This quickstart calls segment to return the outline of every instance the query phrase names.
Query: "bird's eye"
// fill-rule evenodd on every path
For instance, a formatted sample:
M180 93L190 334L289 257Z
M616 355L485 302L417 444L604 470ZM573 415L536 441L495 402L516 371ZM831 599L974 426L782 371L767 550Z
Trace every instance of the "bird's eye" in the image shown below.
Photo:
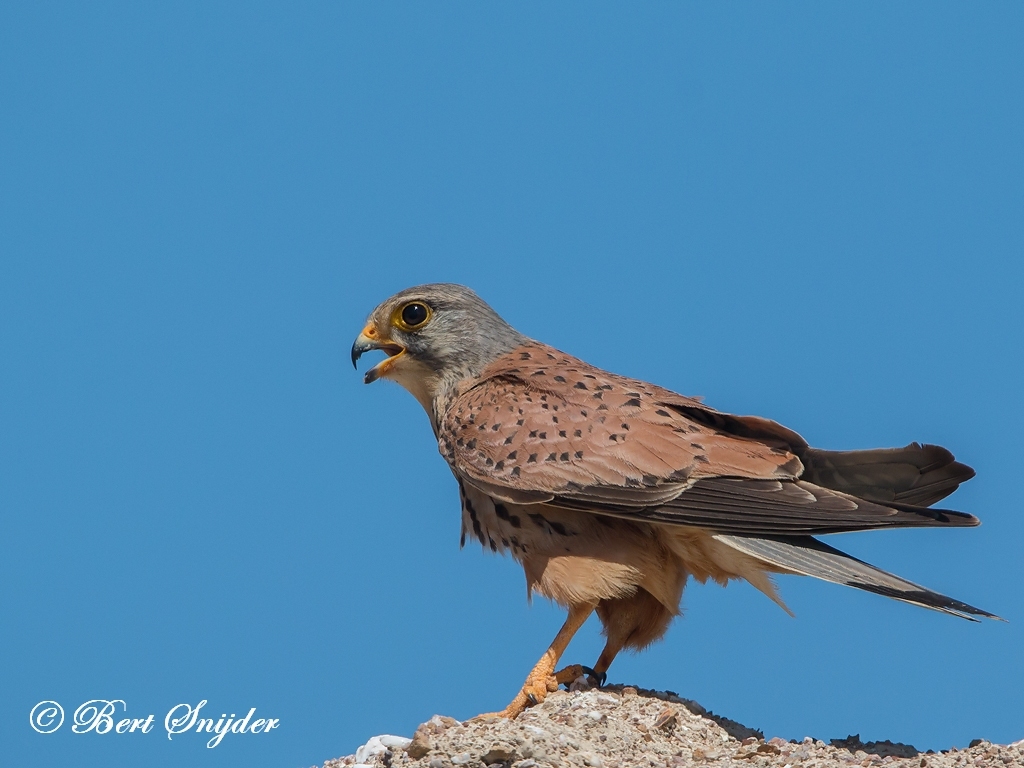
M414 329L419 327L426 323L430 316L430 310L426 305L420 302L410 302L403 307L400 316L403 324L409 329Z

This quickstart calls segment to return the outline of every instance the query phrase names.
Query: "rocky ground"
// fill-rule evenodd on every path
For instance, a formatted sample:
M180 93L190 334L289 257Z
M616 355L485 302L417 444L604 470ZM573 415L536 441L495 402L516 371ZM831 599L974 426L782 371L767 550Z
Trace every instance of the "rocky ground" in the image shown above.
M809 738L797 743L773 737L766 741L763 734L712 713L672 693L641 690L632 687L610 686L597 690L558 691L514 721L501 720L461 722L438 715L418 728L412 739L387 735L372 738L353 755L326 762L323 768L454 768L458 767L543 768L550 766L588 766L592 768L634 768L690 766L761 768L820 768L885 765L894 768L966 768L970 766L1024 766L1024 739L1007 746L976 740L969 748L923 753L908 745L885 742L863 743L855 736L826 743Z

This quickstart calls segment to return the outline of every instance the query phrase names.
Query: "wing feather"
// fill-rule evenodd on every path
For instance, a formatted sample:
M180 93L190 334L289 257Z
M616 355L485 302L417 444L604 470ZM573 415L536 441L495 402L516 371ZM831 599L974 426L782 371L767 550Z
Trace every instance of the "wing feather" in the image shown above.
M715 426L700 424L672 407L668 400L699 408L699 402L640 382L604 372L541 344L532 344L512 351L494 363L449 403L438 426L439 449L452 466L470 480L536 494L556 494L569 490L605 486L630 489L635 505L666 498L666 489L657 486L670 483L679 492L700 477L727 475L739 477L793 479L803 470L799 458L783 448L719 431Z
M914 446L890 451L830 452L811 450L799 435L766 419L732 416L709 409L698 401L643 382L609 374L542 344L530 343L498 359L453 399L446 409L438 429L439 449L460 477L498 499L523 503L545 502L596 513L749 535L814 534L892 527L978 525L976 517L952 511L927 509L906 502L930 499L964 473L943 448ZM879 490L865 498L844 491L871 483L894 485L889 499ZM805 474L804 456L815 470Z

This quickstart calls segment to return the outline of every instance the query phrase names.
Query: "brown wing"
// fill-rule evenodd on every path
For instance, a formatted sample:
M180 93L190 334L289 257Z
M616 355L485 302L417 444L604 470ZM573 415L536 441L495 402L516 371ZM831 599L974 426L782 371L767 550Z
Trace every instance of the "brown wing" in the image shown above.
M531 343L500 358L449 404L439 427L439 448L458 475L495 497L518 503L544 502L618 516L705 527L733 533L811 533L904 525L940 525L960 518L937 521L938 510L922 516L917 511L877 504L797 480L804 470L797 452L808 448L800 436L768 420L722 414L688 398L649 384L610 374L547 346Z
M517 348L488 367L474 385L455 399L445 414L440 439L442 453L469 478L517 490L551 496L596 487L641 505L672 498L698 478L723 475L757 478L795 478L803 470L800 461L787 450L724 434L690 419L664 402L663 392L647 384L611 375L541 344ZM689 406L700 406L698 401L672 395Z

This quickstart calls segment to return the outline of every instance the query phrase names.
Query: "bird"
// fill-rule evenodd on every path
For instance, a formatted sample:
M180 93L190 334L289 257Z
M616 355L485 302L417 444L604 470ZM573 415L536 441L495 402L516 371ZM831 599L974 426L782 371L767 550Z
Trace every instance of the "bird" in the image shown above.
M518 332L468 287L439 282L405 289L377 305L351 347L352 365L372 349L386 356L365 373L364 381L390 380L407 389L426 411L440 451L457 481L461 505L461 546L469 537L495 553L510 554L524 569L529 595L540 594L567 609L567 619L508 706L492 715L513 719L555 690L587 674L599 686L619 651L643 649L662 637L677 615L687 580L722 583L744 579L788 612L771 578L777 574L804 575L852 587L975 621L998 616L905 580L844 553L815 537L830 533L911 527L970 527L980 524L975 515L931 507L976 474L941 446L913 443L901 448L837 451L812 448L799 434L767 418L729 414L654 384L607 372ZM556 669L573 635L596 612L607 642L593 667L576 664Z

